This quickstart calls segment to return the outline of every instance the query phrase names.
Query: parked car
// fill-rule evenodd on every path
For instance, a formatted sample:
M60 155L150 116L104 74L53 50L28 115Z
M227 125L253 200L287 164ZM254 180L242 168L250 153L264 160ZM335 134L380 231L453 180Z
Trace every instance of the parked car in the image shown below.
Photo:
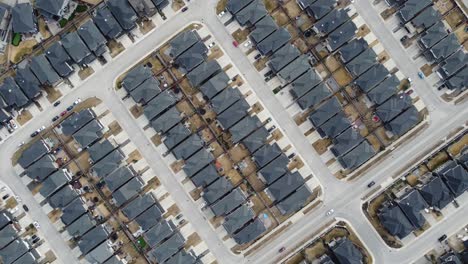
M258 60L261 56L261 54L257 54L254 58L256 60Z
M220 17L224 16L226 12L224 11L223 11L217 15Z
M186 7L182 8L181 12L186 12L188 9L187 5Z
M178 214L180 215L177 215L175 219L178 220L182 218L183 216L183 214Z
M422 72L418 72L418 76L420 79L424 79L424 74Z
M71 111L74 107L74 105L72 105L66 108L67 111Z
M61 102L59 101L55 101L54 106L58 106Z
M10 120L9 123L13 129L17 129L18 127L16 123L12 120Z
M244 47L249 47L252 43L250 40L248 41L245 43L244 42Z
M25 211L28 212L29 210L28 206L24 204L22 205L24 206L22 206Z
M10 196L11 195L7 194L3 196L2 199L5 200L9 198Z
M34 131L30 136L30 137L34 137L38 135L39 133L40 132Z
M62 116L66 115L68 111L64 110L66 111L61 112L60 115L61 116Z
M445 234L437 239L439 240L437 241L442 242L447 239L447 235Z
M22 147L25 143L23 140L18 146L18 147Z
M326 216L329 216L333 214L334 213L334 209L330 209L326 214Z
M375 181L371 181L367 186L369 188L370 188L375 185Z
M34 227L37 229L41 228L40 227L40 224L36 221L34 222L33 223Z
M207 46L209 47L207 48L211 48L215 46L215 42L213 42Z
M280 253L284 252L286 248L285 247L281 247L278 251Z
M234 47L238 47L238 45L239 45L237 41L234 40L232 43Z
M263 75L265 76L263 77L267 77L273 74L273 71L271 70L269 71Z
M56 116L52 118L52 122L58 121L57 120L61 117L58 116Z

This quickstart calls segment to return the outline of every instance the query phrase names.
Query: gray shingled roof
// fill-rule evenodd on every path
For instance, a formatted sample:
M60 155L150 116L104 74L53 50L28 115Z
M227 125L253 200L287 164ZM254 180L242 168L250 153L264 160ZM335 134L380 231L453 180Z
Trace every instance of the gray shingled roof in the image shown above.
M268 136L269 138L269 133L267 129L264 127L260 127L260 128L242 140L241 143L248 149L250 153L254 152L266 143Z
M91 218L89 214L84 214L78 218L72 223L66 227L66 229L70 236L75 237L79 237L83 235L88 231L95 226L95 221Z
M101 56L106 50L106 46L107 41L95 24L92 20L88 20L88 21L79 27L77 31L81 38L90 50L97 56Z
M53 45L48 48L45 52L47 58L52 66L58 74L62 77L66 77L73 73L74 71L72 64L73 62L65 50L59 42L55 42Z
M161 92L160 83L157 79L157 78L153 76L145 80L134 89L130 92L130 95L134 101L141 104L145 104L149 101L151 100Z
M188 72L187 77L192 86L197 87L203 84L205 81L209 80L211 76L212 76L223 69L221 67L216 60L210 60L212 61L204 62L195 68L189 73Z
M85 258L88 263L102 263L114 254L114 251L112 247L111 248L107 242L108 241L104 241L86 255Z
M201 40L201 39L197 32L195 31L189 30L183 32L179 34L171 40L169 42L170 47L167 54L173 58L176 58L193 45Z
M155 247L168 237L174 232L175 228L172 223L173 222L167 221L163 219L158 223L146 232L145 232L143 236L144 236L145 240L151 248Z
M28 167L47 153L48 153L49 149L45 142L42 140L38 140L33 143L27 148L25 149L18 160L18 162L21 166L22 167L26 169Z
M295 212L301 209L305 204L312 194L308 188L306 184L305 184L300 187L294 192L290 195L277 204L277 207L282 215L287 215Z
M438 10L434 9L433 7L429 7L424 10L410 21L414 25L412 26L419 28L419 27L424 28L428 28L433 25L439 21L440 21L440 16L441 16Z
M166 146L168 149L172 149L174 147L186 138L191 134L191 131L183 124L180 123L168 131L165 135L166 137L163 141L163 142Z
M245 116L248 114L248 110L250 109L250 106L244 98L243 98L232 105L225 111L219 115L217 117L218 122L219 122L224 130L228 129L231 127Z
M433 46L430 50L432 56L435 60L439 60L444 59L448 57L456 51L460 49L461 45L458 40L455 34L450 34L445 38L438 43Z
M50 86L54 84L60 80L59 76L55 71L47 60L44 54L41 54L36 56L31 59L30 68L40 82L41 84Z
M331 247L331 249L334 255L337 259L338 263L347 264L359 264L363 263L364 260L363 255L357 247L348 238L344 237L334 242L336 243Z
M259 20L255 25L255 29L250 33L250 37L251 39L254 43L258 43L260 42L276 30L278 27L270 15L266 15L266 16Z
M135 12L128 2L127 0L108 0L107 3L109 9L119 23L123 29L128 31L134 28L136 25L137 16Z
M253 211L248 205L244 204L243 204L224 218L224 221L223 226L230 235L231 235L241 228L255 216L254 212Z
M214 165L210 164L204 168L197 173L192 177L191 176L191 180L196 187L204 187L210 184L220 177Z
M137 13L140 17L147 17L149 18L155 15L157 12L156 6L154 4L151 0L128 0L129 3Z
M75 133L84 126L96 117L94 113L91 109L87 108L82 110L78 112L76 112L66 118L61 124L61 129L63 134L67 136L71 135Z
M93 19L97 26L100 30L107 38L112 39L116 38L122 34L122 28L112 14L107 6L104 6L98 9L97 9L95 17Z
M355 169L363 164L376 154L375 150L373 148L368 142L366 139L353 149L344 155L338 158L339 163L343 166L343 168L352 170Z
M304 179L299 172L295 171L297 172L291 173L287 173L276 181L267 187L265 191L273 202L279 202L295 191L299 187L304 184L305 180Z
M109 259L102 264L124 264L124 263L120 258L118 255L115 255L113 256Z
M290 91L291 95L295 98L297 98L301 97L321 82L321 78L314 69L311 69L291 83L292 87Z
M424 199L430 206L438 208L440 210L447 206L453 199L453 198L449 189L443 182L440 177L433 177L432 179L419 189L420 194L422 195Z
M245 7L254 0L229 0L227 3L226 9L233 14L235 14L242 10Z
M446 83L449 89L459 89L462 91L466 90L468 86L468 67L465 67L465 68L461 70L450 78Z
M457 197L464 193L468 188L468 172L465 168L460 165L456 165L443 173L443 176L447 185L454 194L456 198Z
M333 10L322 18L316 23L314 25L314 29L319 33L322 35L327 35L338 27L345 22L350 19L349 15L347 14L348 10L346 9L333 9Z
M181 250L175 255L164 263L169 264L197 264L201 263L200 261L196 259L196 255L195 257L193 252L191 252L187 253L185 250Z
M115 202L116 206L120 207L121 206L135 196L141 191L144 186L144 184L143 180L139 177L134 177L131 179L112 194L113 199Z
M223 71L221 71L215 75L208 80L202 85L199 88L203 95L209 98L210 99L217 95L218 94L224 89L227 87L230 80L229 76Z
M58 169L57 163L55 161L54 157L51 155L45 155L39 159L35 162L26 170L25 171L28 177L32 179L37 180L41 182L45 180L49 175Z
M268 65L274 72L278 72L281 70L286 66L292 61L296 59L301 54L299 50L294 46L290 44L287 44L281 48L274 53L271 57L269 63L268 61Z
M271 161L283 153L279 146L275 143L273 144L267 144L258 149L255 153L253 153L252 157L258 168L262 168L268 164Z
M308 118L312 124L316 127L320 126L321 125L341 110L342 108L340 103L336 97L332 97L324 103L318 107L310 114Z
M64 9L65 0L39 0L35 1L35 8L38 9L44 13L44 11L47 15L51 15L60 17L62 12L65 8Z
M38 264L39 262L37 260L35 255L31 252L28 252L26 253L16 260L13 264Z
M341 47L338 52L340 55L341 60L345 63L346 63L354 58L362 52L368 48L368 44L364 38L356 38Z
M423 210L428 207L428 206L424 199L419 192L415 188L396 201L398 205L409 220L415 227L421 228L426 222L424 217L421 212Z
M399 207L395 205L396 206L388 206L384 207L378 215L380 221L384 227L390 234L395 236L401 239L407 236L415 229L403 213Z
M71 224L73 222L79 217L85 213L86 213L87 209L86 210L85 205L81 199L82 198L77 198L70 202L67 206L62 209L62 214L61 219L64 224L67 225Z
M93 249L107 239L108 235L108 234L102 226L97 226L91 230L87 233L80 238L82 239L78 242L78 246L82 254L84 255L91 251Z
M87 147L98 140L103 137L103 133L102 131L104 127L102 125L98 120L94 119L79 130L73 135L73 139L82 147L80 148L85 148Z
M376 63L377 63L377 56L375 52L374 52L372 48L368 48L352 60L346 64L346 67L350 73L354 75L355 77L359 76L369 69L370 68Z
M198 134L193 134L183 141L177 146L171 150L176 159L181 160L185 160L187 159L196 152L203 147L205 143Z
M122 166L107 176L104 180L108 189L112 192L116 191L119 188L135 176L134 172L130 168L126 166Z
M333 144L334 144L331 148L332 153L336 156L342 156L362 142L364 139L359 132L360 131L353 128L354 127L350 127L333 139Z
M392 97L384 103L376 108L375 114L379 116L381 120L385 123L389 122L404 110L412 106L412 102L411 97L405 94L400 94L402 95L397 95Z
M181 121L182 121L181 112L174 106L164 113L157 118L152 120L151 123L152 128L158 133L165 133L174 126Z
M46 198L54 192L59 189L66 184L71 180L71 176L67 173L66 174L63 170L59 170L49 176L45 181L43 181L41 189L39 191L42 196Z
M122 85L128 93L129 92L130 92L136 88L142 83L149 78L153 76L153 74L150 67L146 67L145 65L140 65L130 70L123 79L122 81Z
M175 64L176 64L181 67L186 71L184 72L189 72L193 70L193 69L204 61L207 57L208 49L204 43L202 42L196 42L195 44L175 59Z
M66 185L49 198L49 204L54 208L62 208L66 207L69 203L79 196L76 190L71 187L70 185Z
M429 48L431 47L446 36L448 35L447 31L444 26L443 22L438 22L424 32L419 41L419 43L421 43L424 48Z
M11 214L7 211L3 210L4 211L0 211L0 229L2 228L11 222L13 218L12 218Z
M323 17L332 10L334 9L334 5L336 4L336 0L318 0L311 3L309 4L307 10L309 13L309 9L315 19L319 19Z
M0 95L4 100L5 104L6 102L7 107L15 109L20 109L27 105L30 101L29 100L20 88L12 77L7 77L6 79L5 77L3 84L0 85Z
M253 1L242 9L242 10L235 14L235 16L238 22L241 26L249 26L253 25L267 14L267 12L265 8L265 6L262 0L253 0Z
M410 20L418 13L433 2L429 1L431 0L409 0L404 3L404 4L400 10L398 11L398 15L403 22L406 22Z
M41 88L38 86L40 85L39 81L36 77L32 72L29 67L21 68L18 67L16 71L15 81L22 90L27 97L32 100L41 94Z
M61 40L62 45L74 61L78 64L82 65L91 63L95 58L95 57L84 43L79 36L77 32L71 32L63 36Z
M332 32L328 35L327 41L329 48L333 51L337 49L350 40L355 36L355 33L357 29L356 25L352 21L348 21Z
M462 50L459 50L453 54L444 61L441 65L439 72L443 72L443 76L447 77L452 75L462 68L468 65L468 54L466 53Z
M233 189L233 185L232 184L229 180L224 177L219 177L219 179L214 182L210 185L205 188L203 193L202 196L208 204L212 204L218 200L226 194L231 190Z
M273 160L267 165L262 168L262 169L258 171L258 175L260 179L261 179L268 185L269 185L288 172L288 168L289 160L287 156L283 154L281 154Z
M421 117L420 114L417 109L413 106L411 106L394 119L385 125L385 128L397 136L401 136L406 133L417 124L421 121Z
M177 232L173 235L163 243L158 246L147 253L149 257L150 260L156 263L163 263L172 256L176 254L179 250L183 248L185 241L184 237L178 232Z
M378 105L381 104L394 95L398 92L398 87L399 89L400 82L396 76L395 75L391 75L391 76L383 81L370 91L367 94L367 95L371 101Z
M304 110L314 106L318 104L326 98L331 95L331 92L324 83L321 83L312 89L303 96L297 100L297 102L301 108L302 109Z
M146 210L151 206L156 203L156 201L154 197L150 194L146 194L138 196L134 199L123 208L121 209L123 213L129 220L133 220L134 219Z
M213 155L205 149L200 149L199 151L192 156L187 160L186 159L185 164L183 168L184 172L186 173L188 177L192 177L194 175L207 165L209 163L213 161L214 159Z
M107 140L101 141L103 142L98 142L94 144L90 147L88 148L88 152L90 156L90 159L95 163L105 156L109 153L116 148L111 142L106 139Z
M239 89L235 88L227 88L229 89L225 89L217 95L216 96L212 98L211 103L213 110L218 114L222 113L225 110L231 105L243 97Z
M161 220L163 212L162 211L158 206L158 205L154 204L147 209L137 217L136 217L134 221L141 227L142 231L146 231L155 225Z
M92 169L96 174L97 176L102 178L106 176L112 172L119 167L119 164L123 161L124 157L122 153L119 149L115 149L106 156L93 165Z
M14 240L14 241L4 248L0 250L0 260L1 260L3 264L11 264L27 252L30 248L29 244L25 241L21 238Z
M308 56L306 55L301 55L278 72L278 76L287 82L291 82L298 78L300 76L305 73L311 69L311 65L309 63Z
M215 216L223 216L227 214L235 209L246 201L246 196L239 187L235 189L234 189L228 194L218 201L210 206L212 211L213 212Z
M11 10L12 22L11 22L13 32L20 33L33 33L37 31L36 27L35 18L33 13L33 9L30 3L17 3Z
M260 120L259 120L257 116L247 116L229 129L229 131L231 135L231 139L233 143L237 143L246 137L258 128L262 126L262 124Z
M279 28L271 34L260 42L256 46L259 52L263 55L267 55L272 52L275 52L284 45L290 41L291 37L290 33L285 29L283 28Z
M15 239L18 235L18 233L16 229L13 224L11 224L4 227L0 230L0 248L3 248Z
M263 222L258 218L255 219L255 220L247 225L233 236L233 238L236 242L236 243L241 245L244 244L251 242L258 238L260 235L266 231L266 228Z
M178 99L171 91L172 90L165 90L158 95L146 104L144 108L144 113L148 120L151 120L161 114L166 110L173 105L177 103Z
M389 75L389 71L386 68L386 67L381 64L375 64L374 66L357 78L354 82L359 88L365 92L369 91L379 83L384 80L385 77Z

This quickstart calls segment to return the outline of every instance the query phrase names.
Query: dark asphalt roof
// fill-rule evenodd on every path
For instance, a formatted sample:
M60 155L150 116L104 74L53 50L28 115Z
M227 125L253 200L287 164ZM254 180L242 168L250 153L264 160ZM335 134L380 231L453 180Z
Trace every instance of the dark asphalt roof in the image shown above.
M134 219L141 214L151 206L155 204L156 202L155 198L152 195L148 194L143 194L145 195L141 195L134 199L123 208L122 209L123 214L130 220Z
M79 36L77 32L70 32L61 38L62 45L73 60L78 64L88 64L96 58L94 56Z
M20 109L27 105L30 102L28 98L23 92L12 77L7 77L6 79L5 77L3 84L0 85L0 95L4 100L8 107L15 109Z
M66 207L69 203L79 196L76 190L71 187L70 185L66 185L61 189L49 198L49 204L54 208L62 208Z
M165 134L166 138L163 141L167 148L170 149L174 148L177 145L189 136L190 136L191 132L184 124L179 123Z
M324 83L321 83L312 89L303 96L297 100L297 102L301 108L302 109L304 110L314 106L318 104L326 98L331 95L331 92Z
M49 149L48 145L42 140L37 140L25 149L24 149L23 153L21 153L20 157L18 160L18 162L21 166L22 167L26 169L28 167L47 153L48 153Z
M295 171L297 172L291 173L287 173L276 181L267 187L265 191L273 202L280 202L285 198L292 193L302 185L306 182L299 172Z
M410 20L418 13L427 6L431 4L433 2L429 0L407 0L398 12L399 17L401 18L403 22L406 22Z
M412 106L412 102L411 97L405 94L403 94L399 96L397 95L393 96L388 100L384 103L376 108L375 114L379 116L382 121L382 122L386 123L392 120L406 109Z
M183 141L177 146L171 150L177 160L183 160L187 159L193 154L203 147L205 143L198 134L193 134Z
M160 83L154 76L151 77L145 80L134 89L130 92L130 95L134 101L138 103L145 104L149 101L151 100L161 92Z
M267 15L261 19L255 24L255 28L250 34L250 38L251 38L253 42L258 43L260 42L267 37L277 29L278 27L270 15Z
M163 219L158 223L150 229L143 235L150 248L152 248L156 246L161 243L164 239L168 238L174 231L175 227L174 229L172 222L167 222L167 221Z
M321 78L317 73L315 70L311 69L291 83L292 87L291 91L290 91L294 98L297 98L302 96L309 91L314 87L321 82Z
M336 97L332 97L324 103L318 107L309 115L309 119L314 126L317 127L321 125L328 120L337 113L341 111L342 108L341 105Z
M144 109L144 113L148 120L151 120L161 114L166 110L172 106L177 103L178 99L171 91L172 90L164 90L164 91L160 93L154 98L145 105Z
M267 165L271 161L283 153L279 146L275 143L273 144L267 144L258 149L252 156L253 159L259 169L262 168Z
M253 1L242 9L242 10L235 14L235 16L238 22L241 26L250 25L248 26L253 25L262 18L266 15L268 14L268 13L262 0L253 0Z
M247 116L229 129L229 131L231 135L231 139L233 143L237 143L246 137L258 128L262 126L262 124L260 120L259 120L257 116Z
M176 58L193 45L201 40L201 39L197 32L192 30L188 30L183 32L179 34L171 40L170 40L169 44L170 44L169 54L172 58Z
M392 235L396 236L401 239L405 237L411 233L415 229L412 225L399 207L395 205L396 206L390 206L384 207L378 215L380 221L386 230Z
M218 172L213 164L210 164L204 168L194 175L191 179L193 183L196 187L204 187L210 184L220 177Z
M73 237L79 237L83 235L88 231L95 226L95 221L93 220L89 214L84 214L78 218L72 223L66 227L67 232Z
M123 29L128 31L134 28L136 24L135 23L137 19L137 16L135 12L128 2L127 0L107 0L107 4L110 10Z
M314 25L317 31L324 35L328 34L345 22L350 19L350 18L347 13L350 10L344 9L334 9L318 21Z
M301 209L305 204L312 194L308 188L306 184L305 184L300 187L294 192L290 195L277 204L278 209L282 215L287 215L295 212Z
M217 202L211 205L211 209L215 216L223 216L229 213L235 209L246 201L246 196L239 187L235 189L234 189L220 200Z
M178 232L171 236L171 237L161 244L147 253L149 257L150 260L156 263L163 263L172 256L176 254L179 250L183 248L185 241L184 237Z
M216 96L211 100L211 104L215 113L219 114L221 113L238 100L243 97L239 89L233 88L227 88L229 89L225 89Z
M354 58L362 52L368 48L368 44L364 38L356 38L341 47L338 52L340 55L343 62L346 63Z
M345 154L356 146L364 140L364 139L359 132L360 131L353 128L354 127L350 127L333 139L333 144L334 144L331 148L332 153L336 156L341 156Z
M31 59L30 68L42 85L52 85L59 81L60 79L59 75L58 75L47 60L44 54L41 54L36 56Z
M208 164L212 162L214 159L213 155L205 149L200 149L199 151L192 156L187 160L186 159L185 164L183 168L184 172L186 173L188 177L192 177L194 175L198 172Z
M89 231L89 232L82 236L80 241L78 241L78 246L82 254L84 255L91 251L93 249L107 239L108 235L104 228L101 226L96 226L96 227Z
M85 148L100 139L103 135L102 131L104 128L100 122L98 120L94 119L79 130L73 135L74 140L82 147L80 148Z
M301 55L278 72L278 76L287 82L291 82L297 79L298 77L307 72L311 69L311 65L309 63L308 56L306 55Z
M228 108L224 112L217 116L217 120L221 125L224 130L227 130L240 120L245 116L247 115L250 108L250 106L244 98L242 98Z
M29 3L17 3L11 10L12 22L11 22L13 32L20 33L33 33L37 31L36 26L32 5L28 2ZM2 19L0 17L0 22Z
M97 26L100 30L107 38L112 39L116 38L122 34L122 29L121 27L115 18L112 14L107 6L104 6L98 9L97 9L95 17L93 19Z
M207 57L208 49L203 42L196 42L195 44L175 59L175 63L179 66L183 68L186 72L189 72L204 61Z
M58 169L58 166L53 156L51 155L45 155L32 164L31 165L27 170L25 170L26 173L29 178L40 181L41 182L45 180L48 176Z
M363 141L357 146L346 154L338 158L339 163L344 167L342 168L353 170L357 168L363 164L375 155L376 153L372 146L367 142L369 141Z
M274 72L278 72L281 70L286 66L292 61L297 58L301 54L299 50L294 46L290 44L287 44L281 48L274 53L271 57L269 63L268 61L268 65Z
M269 185L288 172L288 168L287 165L289 164L289 160L287 156L283 154L281 154L273 160L267 165L258 171L258 174L261 179L268 185Z
M202 85L199 88L202 93L207 97L210 99L217 95L223 90L227 87L230 80L229 76L223 71L221 71L215 75L208 80Z
M345 264L360 264L364 262L364 258L363 255L356 245L354 245L352 241L345 237L344 237L334 242L336 243L331 247L331 249L334 255L338 260L338 263Z
M235 234L233 235L233 239L235 240L237 244L241 245L244 244L249 243L255 240L262 234L266 231L266 228L263 222L258 218L257 217L254 221L245 226L239 231Z
M266 143L267 139L270 135L268 131L265 127L260 127L260 128L242 140L241 142L249 151L251 153L255 152L257 150Z
M102 55L102 51L105 51L105 45L107 41L95 24L92 20L88 20L88 21L79 27L77 31L81 38L85 43L90 50L97 56L98 56Z
M352 21L348 21L332 32L328 35L327 42L331 50L334 51L353 38L357 29L356 25Z
M146 67L145 65L140 65L130 70L125 76L122 81L122 85L125 89L127 92L131 92L147 79L153 76L153 74L150 67Z
M62 133L67 136L74 134L88 123L95 118L95 116L94 112L90 109L84 109L78 112L75 112L69 116L63 121L62 120L61 127Z
M39 191L42 196L46 198L48 197L57 190L66 184L71 180L71 176L66 173L62 170L57 170L57 171L51 174L48 178L43 181L41 189Z
M40 85L39 81L30 69L29 67L21 68L18 67L16 71L15 81L29 99L32 99L36 97L41 93L41 88L38 86Z
M229 180L224 177L219 177L217 180L210 185L205 188L202 196L208 204L212 204L228 193L229 191L233 189L233 185L232 184Z
M79 217L84 214L87 210L84 203L83 202L80 198L77 198L70 202L67 206L62 209L62 214L61 219L64 224L67 225L71 224L73 222Z
M48 48L45 52L47 58L52 66L61 77L66 77L70 75L70 74L74 72L74 70L72 66L73 62L70 57L62 46L59 42L55 42L53 45Z
M400 136L406 133L417 124L421 121L421 116L417 109L413 106L411 106L391 121L385 125L386 130L387 129L395 135Z
M130 168L126 166L122 166L113 172L108 175L104 180L107 186L111 192L115 191L135 176L134 172Z
M421 211L428 207L428 206L424 199L421 195L417 190L413 189L402 197L397 200L398 205L409 220L413 226L420 228L426 223L425 217L422 215Z
M253 219L255 215L253 211L248 205L244 204L243 204L224 218L224 221L223 226L230 235L231 235L241 228L248 222L252 219Z
M213 76L217 73L223 69L221 67L216 60L210 60L212 61L204 62L202 63L195 68L189 73L188 72L187 77L192 86L197 87L201 85L206 81L207 81Z
M97 162L108 154L113 150L116 148L111 142L106 139L105 141L95 143L91 146L88 149L89 156L93 163Z
M267 37L260 42L256 46L258 50L262 55L266 55L272 52L274 52L290 41L291 37L290 33L285 29L283 28L278 28L277 30L272 33Z
M453 199L453 198L449 189L443 182L440 177L433 177L432 179L419 189L420 194L422 195L424 199L430 206L438 208L440 210L447 206Z
M115 149L106 156L100 160L92 166L92 169L98 177L102 178L106 176L112 172L119 167L119 164L123 161L124 157L122 153L119 149Z
M254 0L230 0L227 2L226 9L233 14L235 14L241 10L246 6Z
M140 226L143 231L146 231L155 225L161 220L163 212L158 205L154 204L147 209L137 217L136 217L134 221Z
M355 77L359 76L372 67L373 65L377 63L377 55L373 50L372 48L368 48L352 60L346 64L346 67L350 73L352 73Z
M132 198L136 196L143 188L144 187L144 183L141 179L140 177L134 177L131 179L112 194L113 199L116 203L115 202L116 206L120 207Z
M164 113L157 118L151 121L151 125L154 130L158 133L165 133L181 121L182 121L181 112L174 106Z
M379 105L383 103L397 93L399 89L400 82L396 76L392 74L391 76L383 81L370 91L366 93L368 97L373 103Z
M375 64L374 66L357 78L354 82L357 86L361 88L364 92L368 92L369 91L379 83L385 79L385 77L389 75L389 71L386 68L386 67L381 64Z

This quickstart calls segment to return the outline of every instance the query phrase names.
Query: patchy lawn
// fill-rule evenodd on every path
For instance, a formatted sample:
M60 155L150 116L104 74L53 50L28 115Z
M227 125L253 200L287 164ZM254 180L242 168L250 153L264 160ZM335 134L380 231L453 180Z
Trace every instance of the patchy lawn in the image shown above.
M90 76L94 73L94 69L91 67L87 67L82 69L78 72L78 76L79 76L81 80L84 80Z
M283 8L287 11L286 12L290 18L294 18L300 15L301 11L300 7L299 6L296 1L290 1L284 5L283 4Z
M172 5L171 6L174 11L178 11L179 10L183 7L185 6L185 4L183 0L173 0L172 3Z
M50 103L52 103L54 102L62 96L62 94L59 89L53 88L47 88L46 90L45 88L47 95L46 97Z
M282 27L283 26L289 22L289 18L286 13L279 9L278 9L273 13L271 15L278 25L278 26Z
M218 14L225 10L228 2L228 0L219 0L216 7L216 14Z
M31 53L32 53L34 47L37 43L38 42L34 39L31 39L23 41L16 47L10 44L10 54L9 52L10 61L14 63L18 63L20 61L27 55Z
M115 57L125 50L125 47L119 42L115 40L109 40L107 44L108 48L109 48L111 57L113 58Z
M148 33L150 31L155 28L155 25L153 21L151 20L146 20L139 23L138 24L138 25L140 32L144 35Z
M462 12L457 8L456 8L449 12L445 18L445 19L451 28L454 30L456 29L458 25L464 21L464 16Z
M21 126L28 122L28 121L32 119L33 116L32 115L28 110L23 110L20 115L19 114L16 120Z
M247 29L241 30L243 29L239 29L232 33L233 38L240 44L247 40L248 36L250 33L251 32Z

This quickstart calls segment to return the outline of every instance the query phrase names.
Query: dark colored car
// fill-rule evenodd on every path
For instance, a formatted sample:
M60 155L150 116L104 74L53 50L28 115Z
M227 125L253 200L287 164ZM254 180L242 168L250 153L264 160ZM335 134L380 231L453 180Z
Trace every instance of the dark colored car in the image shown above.
M30 137L34 137L38 135L39 133L40 132L37 131L33 132L30 136Z
M25 211L28 212L29 211L29 207L28 209L27 205L23 204L23 206L22 206Z
M280 253L284 252L286 248L285 247L281 247L278 252Z
M57 101L55 102L54 102L53 106L55 107L59 105L60 105L61 101Z
M66 108L67 111L71 111L74 107L73 105L70 106Z
M188 10L188 7L184 7L184 9L183 7L181 11L184 12Z
M261 56L261 54L257 54L254 58L256 60L258 60Z
M58 116L56 116L52 118L52 122L58 121L57 120L61 117Z
M437 241L442 242L446 239L447 239L447 235L445 234L437 239L439 240Z
M67 111L64 111L60 113L60 116L63 116L67 114Z
M367 186L369 188L370 188L375 185L375 181L371 181Z

